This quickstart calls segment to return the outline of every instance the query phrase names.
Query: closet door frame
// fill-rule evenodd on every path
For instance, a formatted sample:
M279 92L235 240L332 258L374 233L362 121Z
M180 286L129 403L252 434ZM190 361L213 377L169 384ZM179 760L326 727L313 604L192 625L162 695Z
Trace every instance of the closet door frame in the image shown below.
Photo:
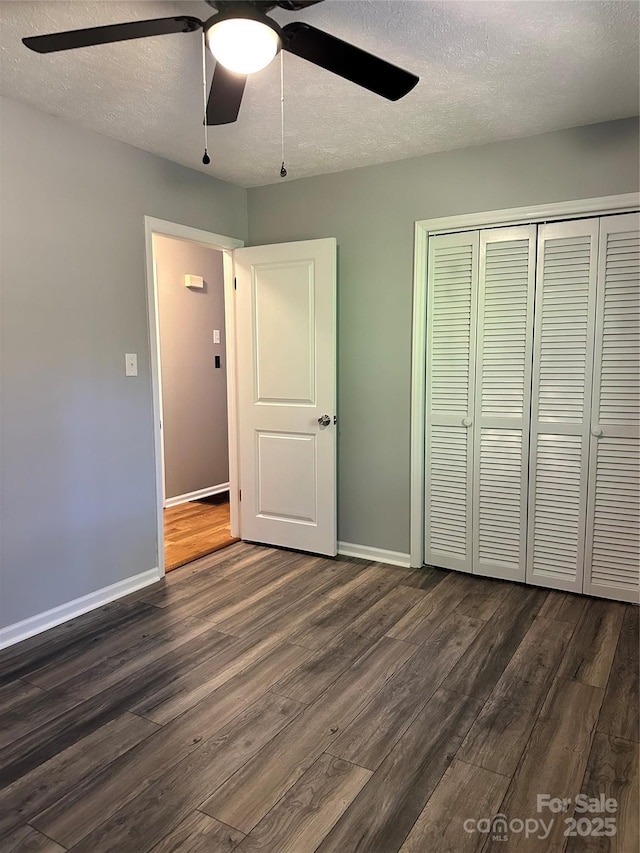
M612 214L636 212L640 207L640 193L628 193L612 196L575 200L563 202L422 220L415 223L414 236L414 260L410 447L410 565L417 568L424 565L425 551L424 521L425 513L425 449L427 293L428 253L429 236L500 226L510 226L548 222L583 216L600 216Z

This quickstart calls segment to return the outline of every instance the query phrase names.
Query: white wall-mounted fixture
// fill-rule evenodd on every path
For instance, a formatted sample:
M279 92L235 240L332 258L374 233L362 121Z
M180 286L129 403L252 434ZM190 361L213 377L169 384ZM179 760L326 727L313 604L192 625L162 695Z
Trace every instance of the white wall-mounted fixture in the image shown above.
M202 276L193 275L189 274L185 274L185 286L189 288L196 289L204 289L204 280Z
M138 376L137 358L137 354L133 353L125 353L125 375L129 377Z

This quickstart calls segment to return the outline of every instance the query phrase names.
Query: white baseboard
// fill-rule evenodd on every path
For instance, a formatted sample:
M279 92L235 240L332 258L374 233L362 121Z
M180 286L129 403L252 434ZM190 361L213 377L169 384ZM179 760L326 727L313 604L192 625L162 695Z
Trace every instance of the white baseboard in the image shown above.
M345 542L338 542L338 552L340 555L365 559L408 568L410 567L410 554L406 553L387 550Z
M160 570L156 567L106 587L4 628L0 629L0 649L7 647L35 635L43 632L62 623L136 591L161 579Z
M215 495L229 490L230 486L229 482L221 484L170 498L165 499L164 504L165 509L184 503Z

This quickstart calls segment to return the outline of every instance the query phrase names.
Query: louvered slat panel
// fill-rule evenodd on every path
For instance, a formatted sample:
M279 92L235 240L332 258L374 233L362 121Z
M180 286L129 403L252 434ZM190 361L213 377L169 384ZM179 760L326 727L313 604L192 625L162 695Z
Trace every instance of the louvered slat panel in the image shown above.
M640 592L640 355L640 217L636 214L602 218L600 230L600 253L597 288L597 308L595 334L594 386L590 445L589 498L585 568L585 591L597 595L637 602Z
M478 475L479 483L479 511L476 519L478 542L478 557L481 562L487 564L499 562L508 566L510 573L519 574L521 567L522 487L523 472L522 467L522 432L514 430L484 429L481 434Z
M467 430L463 427L443 427L433 426L431 432L431 447L430 462L427 472L427 481L430 492L430 510L427 546L432 555L439 554L446 558L465 561L467 557L467 477L469 461L467 451Z
M474 425L474 573L513 580L524 580L526 561L526 502L531 370L536 226L483 230L480 235L480 266L479 270L477 386Z
M450 251L442 252L435 249L433 256L433 283L431 297L431 315L432 349L430 379L430 397L433 412L454 413L461 410L466 411L469 394L469 356L471 332L472 264L473 245L461 245L454 253Z
M640 246L637 233L627 231L606 235L604 242L604 276L599 282L599 287L604 287L602 317L599 311L599 332L601 320L601 362L596 364L596 381L599 398L599 410L597 419L601 425L620 423L640 423L640 361L637 357L626 359L624 369L620 368L619 361L628 353L637 353L640 346Z
M542 295L539 306L540 316L536 326L540 341L539 361L538 416L542 420L582 421L584 414L586 373L588 352L589 318L587 308L589 294L591 242L589 234L578 238L558 238L545 240L543 254L543 271L540 280ZM565 367L571 367L571 373L566 372Z
M611 439L602 437L596 444L596 461L593 524L590 534L592 539L589 565L591 587L617 587L637 596L639 587L640 541L640 443L637 438ZM611 456L621 445L625 448L628 464L623 467L611 465ZM610 534L610 523L613 515L615 519L615 541ZM624 483L623 494L615 485Z
M531 568L540 582L544 578L571 582L577 575L582 554L581 495L584 456L582 448L583 439L579 436L561 436L538 434L534 454L536 462L533 477L535 487L532 518L533 525L532 538Z
M470 432L462 423L471 414L474 395L478 248L479 242L478 232L430 237L428 267L426 397L425 559L429 564L471 572L472 566L471 533L472 446Z
M588 445L593 356L593 339L599 220L592 219L539 226L532 395L527 582L560 589L582 591L585 547Z

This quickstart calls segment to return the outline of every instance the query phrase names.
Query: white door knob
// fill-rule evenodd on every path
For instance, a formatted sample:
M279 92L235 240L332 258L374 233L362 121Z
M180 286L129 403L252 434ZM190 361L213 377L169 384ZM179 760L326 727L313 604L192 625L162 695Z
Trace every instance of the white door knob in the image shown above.
M603 434L603 429L600 427L593 427L591 430L592 435L595 437L601 437Z
M462 425L466 427L470 427L472 424L472 419L469 417L464 417L462 420Z

